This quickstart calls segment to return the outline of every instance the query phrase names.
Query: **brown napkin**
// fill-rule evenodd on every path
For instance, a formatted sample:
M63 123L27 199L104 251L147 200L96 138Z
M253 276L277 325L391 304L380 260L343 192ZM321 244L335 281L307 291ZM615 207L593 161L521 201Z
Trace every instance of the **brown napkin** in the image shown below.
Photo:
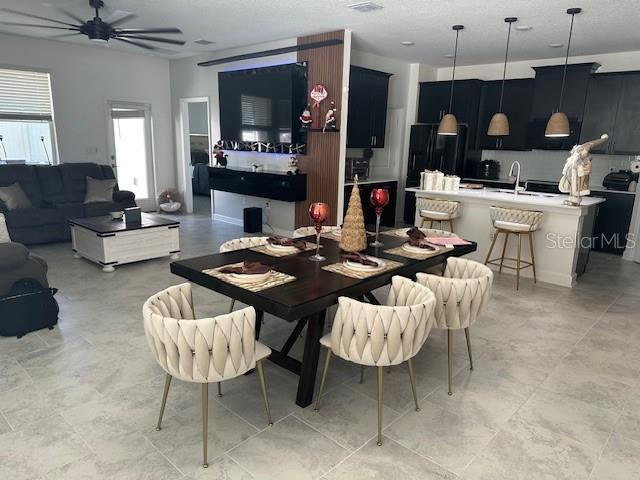
M436 249L427 239L426 237L420 238L412 237L410 236L408 240L408 244L414 247L416 247L427 250L435 251Z
M263 274L268 273L272 268L259 262L251 261L244 261L242 265L234 266L227 266L217 270L221 273L228 274Z
M371 266L376 267L379 265L377 262L370 259L364 255L357 253L350 253L342 255L342 259L351 261L359 263L366 266Z
M304 251L307 247L306 242L302 240L294 239L283 237L272 237L267 238L268 243L279 246L289 246L294 247L302 251Z
M411 239L420 240L424 239L426 237L425 233L420 230L419 228L414 226L406 232L407 236Z

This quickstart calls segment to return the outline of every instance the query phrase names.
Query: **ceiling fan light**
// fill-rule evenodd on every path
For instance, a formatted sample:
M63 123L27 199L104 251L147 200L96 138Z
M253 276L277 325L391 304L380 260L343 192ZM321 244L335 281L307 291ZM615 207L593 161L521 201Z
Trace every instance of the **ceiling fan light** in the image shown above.
M510 135L509 122L506 113L498 112L493 115L487 130L487 135L492 136L506 136Z
M565 113L561 112L555 112L550 118L547 124L545 132L545 137L552 138L568 137L570 134L570 130L569 121Z
M456 118L454 114L448 112L440 121L437 133L439 135L454 136L458 134L458 123Z

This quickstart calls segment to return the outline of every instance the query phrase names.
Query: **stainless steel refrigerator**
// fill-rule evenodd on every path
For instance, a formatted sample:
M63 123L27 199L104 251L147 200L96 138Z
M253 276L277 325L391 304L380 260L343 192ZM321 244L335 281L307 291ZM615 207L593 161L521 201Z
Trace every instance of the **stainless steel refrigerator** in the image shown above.
M463 124L458 125L458 135L454 136L437 135L438 124L416 124L411 127L410 144L406 182L405 183L406 188L418 187L420 183L420 173L426 170L438 170L443 172L447 175L453 175L464 176L465 156L467 143L467 126ZM406 223L413 224L415 212L415 195L407 191L405 198L404 219Z

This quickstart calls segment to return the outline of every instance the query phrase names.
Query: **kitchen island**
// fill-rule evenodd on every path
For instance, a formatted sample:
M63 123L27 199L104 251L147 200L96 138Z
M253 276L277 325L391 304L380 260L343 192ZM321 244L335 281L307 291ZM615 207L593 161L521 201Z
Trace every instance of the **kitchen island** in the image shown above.
M455 220L455 231L459 236L478 242L478 250L469 256L483 263L491 243L493 231L488 210L492 206L520 209L542 211L544 216L540 229L534 233L534 242L537 278L539 281L571 288L576 282L577 277L586 271L597 207L606 199L595 197L584 197L580 206L569 206L562 203L569 197L561 195L532 192L520 192L516 195L511 191L494 189L446 191L431 191L409 188L405 191L415 192L416 198L430 198L457 201L461 204L458 216ZM506 256L516 257L516 242L512 240L509 244ZM532 277L531 268L521 271L521 276ZM420 225L421 218L416 208L415 225ZM523 259L527 259L529 254L527 246L523 246ZM502 245L498 244L494 252L501 250ZM502 272L512 273L508 268Z

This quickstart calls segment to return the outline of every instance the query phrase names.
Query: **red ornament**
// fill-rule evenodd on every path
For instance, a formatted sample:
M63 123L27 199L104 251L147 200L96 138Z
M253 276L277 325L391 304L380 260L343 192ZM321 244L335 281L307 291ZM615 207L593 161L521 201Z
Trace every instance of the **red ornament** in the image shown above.
M316 202L318 203L312 203L309 208L309 214L310 218L314 221L317 232L321 229L322 224L326 221L329 215L329 206L325 203Z
M381 215L383 209L389 202L389 193L387 189L381 188L374 188L371 193L370 200L373 206L375 207L377 215Z
M315 102L313 106L315 108L319 108L321 102L328 97L328 92L325 87L321 84L315 84L312 89L309 95L311 99Z

